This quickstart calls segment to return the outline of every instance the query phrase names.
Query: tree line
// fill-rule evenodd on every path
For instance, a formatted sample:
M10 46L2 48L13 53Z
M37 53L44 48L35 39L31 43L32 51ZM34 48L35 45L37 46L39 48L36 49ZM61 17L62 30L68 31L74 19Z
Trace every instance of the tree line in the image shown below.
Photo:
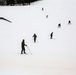
M29 3L29 6L31 2L37 1L39 0L0 0L0 5L7 5L8 7L8 5L12 6L17 5L28 5Z

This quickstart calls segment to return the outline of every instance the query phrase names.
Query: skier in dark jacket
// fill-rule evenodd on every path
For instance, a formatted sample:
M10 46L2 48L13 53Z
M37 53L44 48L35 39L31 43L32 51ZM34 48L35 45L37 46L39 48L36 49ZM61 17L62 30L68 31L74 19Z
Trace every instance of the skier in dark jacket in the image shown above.
M53 31L50 35L50 39L53 39Z
M35 32L33 36L34 38L34 43L36 43L37 34L36 36Z
M71 24L71 21L69 19L68 24Z
M46 18L48 18L48 15L46 15Z
M44 10L43 6L42 8L42 12Z
M58 28L61 28L61 23L59 23L58 26Z
M21 43L21 48L22 48L21 53L22 55L24 51L24 54L26 54L25 50L25 46L27 46L25 43L24 38Z

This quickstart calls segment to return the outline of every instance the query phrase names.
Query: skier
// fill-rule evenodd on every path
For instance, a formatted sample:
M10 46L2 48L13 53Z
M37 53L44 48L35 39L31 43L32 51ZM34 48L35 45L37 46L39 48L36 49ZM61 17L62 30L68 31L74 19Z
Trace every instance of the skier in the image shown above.
M58 28L62 27L61 26L60 22L58 25Z
M71 24L71 21L69 19L68 24Z
M50 39L53 39L53 31L50 35Z
M25 43L24 38L21 43L21 48L22 48L21 53L22 55L24 51L24 54L26 54L25 50L25 46L27 46Z
M36 43L37 34L36 36L35 32L33 36L34 38L34 43Z
M46 15L46 18L48 18L48 15Z
M42 8L42 12L44 10L43 6Z

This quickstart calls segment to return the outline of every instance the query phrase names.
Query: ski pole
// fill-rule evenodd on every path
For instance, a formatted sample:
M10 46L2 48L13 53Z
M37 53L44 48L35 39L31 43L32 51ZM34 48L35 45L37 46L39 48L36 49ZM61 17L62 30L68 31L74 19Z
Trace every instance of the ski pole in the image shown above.
M29 48L28 47L27 45L28 51L29 49L30 54L32 54Z

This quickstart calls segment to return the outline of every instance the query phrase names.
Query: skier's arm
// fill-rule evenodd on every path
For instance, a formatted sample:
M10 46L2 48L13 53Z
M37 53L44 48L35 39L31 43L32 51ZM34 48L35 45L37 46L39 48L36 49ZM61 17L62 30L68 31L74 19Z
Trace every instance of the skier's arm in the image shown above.
M26 43L25 46L27 46Z

